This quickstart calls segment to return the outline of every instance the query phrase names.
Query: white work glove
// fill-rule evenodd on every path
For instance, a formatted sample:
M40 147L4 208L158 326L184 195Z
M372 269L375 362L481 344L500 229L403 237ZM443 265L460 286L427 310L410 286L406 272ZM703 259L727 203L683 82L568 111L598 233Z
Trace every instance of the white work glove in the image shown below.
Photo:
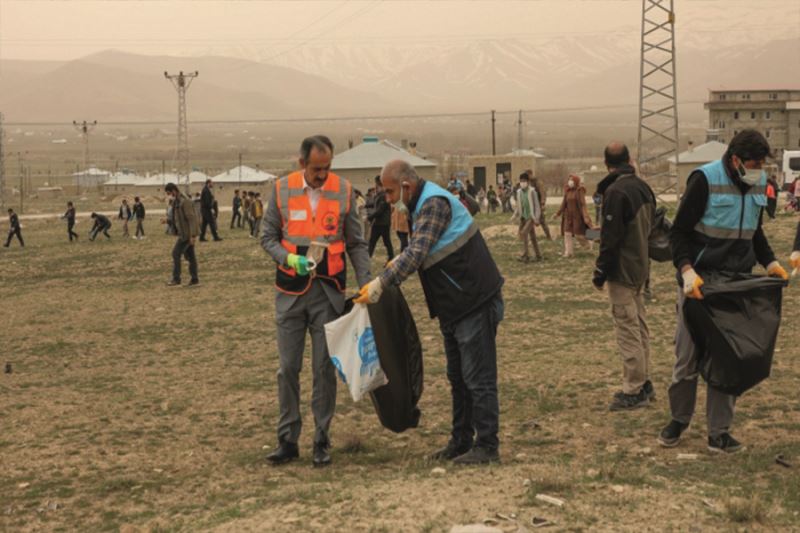
M693 268L690 268L682 273L684 295L688 298L703 300L703 295L700 289L704 283L703 279L699 276Z
M365 304L374 304L379 301L383 291L383 286L379 278L375 278L360 289L358 297L354 299L354 303Z

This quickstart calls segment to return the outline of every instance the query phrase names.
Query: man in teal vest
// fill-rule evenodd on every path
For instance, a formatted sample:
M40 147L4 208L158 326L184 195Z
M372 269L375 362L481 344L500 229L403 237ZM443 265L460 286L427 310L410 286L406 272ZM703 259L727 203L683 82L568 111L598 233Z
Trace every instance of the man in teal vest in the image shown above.
M769 144L759 132L749 129L736 134L722 159L697 168L689 177L686 190L675 218L670 237L674 264L678 270L679 278L677 330L675 339L676 359L669 394L672 421L660 432L659 441L665 448L678 445L682 433L689 425L695 408L698 374L695 346L683 319L684 298L702 299L703 278L714 272L750 273L757 262L766 268L768 275L788 279L788 274L776 260L762 229L762 217L766 204L766 175L762 168L770 152ZM736 398L709 387L707 393L708 449L713 452L734 453L743 447L730 433Z
M377 303L385 286L400 283L418 270L431 318L439 318L447 360L447 373L452 395L453 427L448 445L434 453L430 458L452 460L458 464L481 464L499 461L499 409L497 392L496 333L504 311L501 289L504 281L475 222L459 200L437 184L421 179L409 163L398 160L387 163L380 177L390 205L402 200L411 214L413 230L409 245L386 269L379 277L362 287L357 303Z

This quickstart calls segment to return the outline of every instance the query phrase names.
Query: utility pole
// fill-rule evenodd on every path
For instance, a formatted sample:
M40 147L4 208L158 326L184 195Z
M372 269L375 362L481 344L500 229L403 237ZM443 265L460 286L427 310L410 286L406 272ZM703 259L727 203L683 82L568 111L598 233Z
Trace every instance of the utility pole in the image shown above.
M165 71L164 74L165 78L171 81L178 94L178 120L176 160L177 164L178 183L181 177L185 177L185 183L188 194L190 165L189 160L188 127L187 121L186 98L186 92L194 79L198 76L199 72L185 73L181 71L176 75L171 75Z
M90 123L85 120L80 123L73 121L73 126L81 135L84 146L84 153L83 157L84 171L88 173L90 157L89 144L89 134L97 124L96 120Z
M4 117L2 113L0 113L0 206L6 208L5 188L6 190L5 158L4 133L3 123Z
M679 149L675 39L675 23L674 0L642 0L642 18L639 113L637 150L637 160L640 174L649 178L668 175L670 170L663 171L658 168L659 163L663 164L669 156L673 156L677 168ZM677 185L679 196L681 186Z
M241 190L242 182L242 154L243 153L239 152L238 157L239 162L238 169L238 175L239 187Z
M491 114L491 119L492 141L492 156L496 155L496 133L495 129L496 117L496 111L492 109Z
M19 169L19 181L20 203L20 214L24 213L23 212L24 206L24 170L23 163L22 152L17 152Z
M518 115L518 119L517 124L518 128L517 137L517 149L521 151L523 148L523 125L522 110L519 110Z

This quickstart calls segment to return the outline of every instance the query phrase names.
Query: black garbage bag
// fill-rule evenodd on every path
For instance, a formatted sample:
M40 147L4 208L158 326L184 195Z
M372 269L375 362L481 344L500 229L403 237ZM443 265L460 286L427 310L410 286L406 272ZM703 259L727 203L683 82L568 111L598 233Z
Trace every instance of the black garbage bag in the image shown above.
M780 279L748 274L716 274L704 277L703 300L686 299L683 308L685 322L698 351L699 372L710 386L725 393L739 396L769 376L781 318L782 292L787 283Z
M418 426L420 415L417 405L423 391L423 372L422 349L415 322L407 303L399 287L393 286L385 288L379 302L368 306L370 320L382 368L388 380L387 384L376 389L370 393L375 408L381 424L392 431L399 433Z
M648 254L650 259L657 262L668 262L672 261L672 253L669 238L669 234L673 223L666 217L667 209L662 206L656 209L649 239L648 248Z

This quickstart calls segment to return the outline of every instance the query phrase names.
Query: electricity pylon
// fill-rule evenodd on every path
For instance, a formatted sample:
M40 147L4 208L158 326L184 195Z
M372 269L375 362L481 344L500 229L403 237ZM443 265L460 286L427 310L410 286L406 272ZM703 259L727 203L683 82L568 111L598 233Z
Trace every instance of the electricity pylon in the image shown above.
M178 94L178 120L176 162L179 183L181 178L185 178L185 184L188 191L190 166L186 101L186 92L194 79L199 75L198 70L191 73L185 73L181 71L176 75L170 75L165 70L164 74L165 78L171 81L175 88Z

